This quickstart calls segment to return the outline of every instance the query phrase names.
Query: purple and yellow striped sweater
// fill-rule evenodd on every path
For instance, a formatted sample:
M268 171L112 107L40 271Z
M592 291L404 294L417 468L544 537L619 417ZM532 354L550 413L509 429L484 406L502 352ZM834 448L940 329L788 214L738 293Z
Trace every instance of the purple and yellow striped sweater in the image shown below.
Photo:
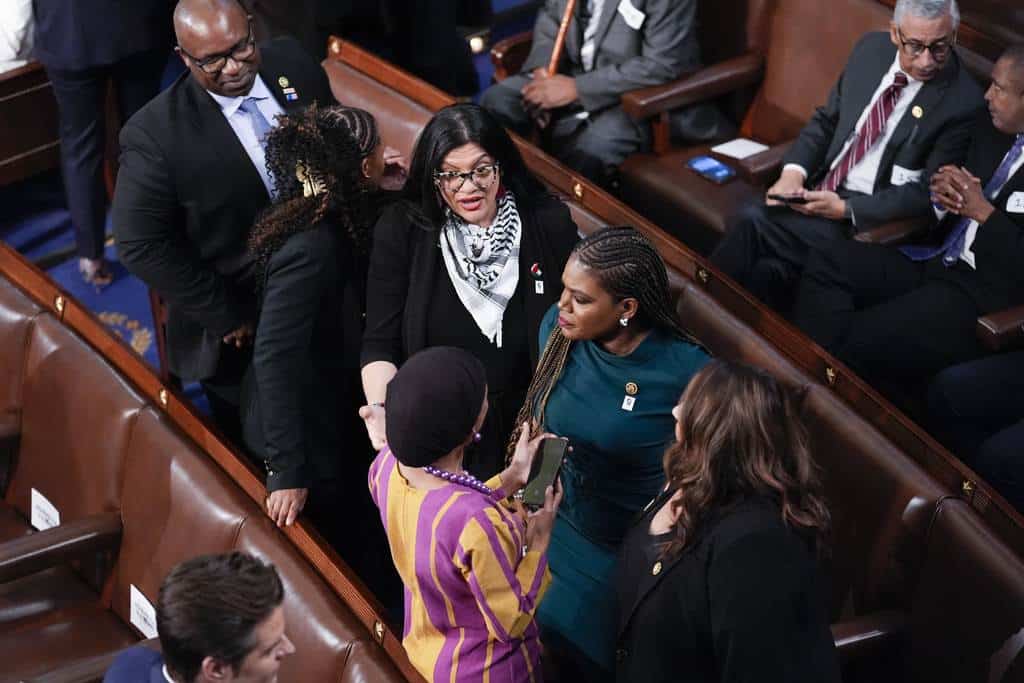
M403 644L414 666L430 681L438 683L488 682L493 683L542 682L538 628L533 615L550 579L545 556L535 552L521 553L525 543L525 524L521 516L498 501L500 481L496 478L487 483L496 490L494 498L454 483L431 490L414 489L401 474L395 458L386 446L370 466L369 486L388 536L393 560L405 586L405 616Z

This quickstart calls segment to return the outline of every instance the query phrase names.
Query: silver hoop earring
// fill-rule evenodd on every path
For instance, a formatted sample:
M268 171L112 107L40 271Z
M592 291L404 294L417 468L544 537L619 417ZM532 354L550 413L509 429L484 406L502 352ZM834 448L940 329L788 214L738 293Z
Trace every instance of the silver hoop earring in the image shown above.
M628 318L624 316L619 319L619 322L620 326L624 327L624 328L628 326L629 322L629 318Z

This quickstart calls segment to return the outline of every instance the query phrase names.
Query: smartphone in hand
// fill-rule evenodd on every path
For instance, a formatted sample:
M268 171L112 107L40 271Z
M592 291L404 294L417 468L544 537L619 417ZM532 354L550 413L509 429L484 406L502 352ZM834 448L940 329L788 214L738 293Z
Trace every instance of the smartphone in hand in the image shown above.
M805 196L801 195L768 194L766 198L788 204L805 204L809 201Z
M560 438L545 438L540 445L539 451L532 464L529 480L523 490L523 503L528 507L536 509L543 506L545 501L545 494L547 487L552 485L557 477L568 448L568 440Z

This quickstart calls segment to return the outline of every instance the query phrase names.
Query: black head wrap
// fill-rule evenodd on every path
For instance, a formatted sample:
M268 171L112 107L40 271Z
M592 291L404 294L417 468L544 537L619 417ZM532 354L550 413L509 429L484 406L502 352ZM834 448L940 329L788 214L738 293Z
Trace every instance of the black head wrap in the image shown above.
M453 347L432 347L415 354L405 362L387 386L386 399L386 438L393 454L404 465L418 468L433 463L467 440L479 415L486 392L486 372L480 361L469 352Z

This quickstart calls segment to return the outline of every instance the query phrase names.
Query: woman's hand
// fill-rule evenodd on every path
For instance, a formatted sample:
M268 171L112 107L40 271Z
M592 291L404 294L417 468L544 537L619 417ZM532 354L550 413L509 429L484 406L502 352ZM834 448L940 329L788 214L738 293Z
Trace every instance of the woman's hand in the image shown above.
M544 432L531 438L531 434L535 427L535 423L530 421L523 423L513 456L509 465L500 475L502 489L508 492L516 491L525 486L528 481L533 461L542 440L546 438L557 438L552 434Z
M554 523L563 494L560 479L556 479L553 486L549 486L545 492L545 501L544 506L528 515L526 537L527 550L532 552L545 553L549 545Z
M303 509L308 497L308 488L293 488L291 489L282 489L271 492L268 497L266 503L267 514L274 521L277 526L290 526L295 520Z
M383 405L373 404L371 405L365 405L359 408L358 414L363 419L373 448L378 451L386 445L385 414L385 409Z

